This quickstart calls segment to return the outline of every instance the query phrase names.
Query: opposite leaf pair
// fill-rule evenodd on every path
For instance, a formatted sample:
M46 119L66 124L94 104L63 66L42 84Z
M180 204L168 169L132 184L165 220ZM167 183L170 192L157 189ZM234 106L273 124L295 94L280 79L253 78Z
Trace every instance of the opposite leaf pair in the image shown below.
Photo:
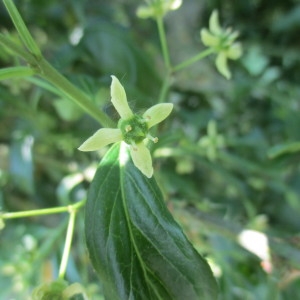
M130 145L130 153L135 166L145 175L149 178L153 175L152 159L149 150L144 143L146 139L151 140L156 143L159 139L152 137L149 133L149 129L164 120L171 112L173 108L173 104L169 103L163 103L155 105L150 108L141 116L133 113L128 104L126 94L124 88L116 77L112 75L111 94L111 100L115 108L121 117L118 123L118 128L102 128L95 132L95 134L85 141L78 149L82 151L95 151L109 144L122 141Z

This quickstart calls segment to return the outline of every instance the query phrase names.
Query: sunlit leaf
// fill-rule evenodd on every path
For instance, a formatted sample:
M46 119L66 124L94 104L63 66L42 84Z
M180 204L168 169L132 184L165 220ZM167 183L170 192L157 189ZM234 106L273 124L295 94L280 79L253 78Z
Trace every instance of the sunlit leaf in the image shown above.
M134 166L125 147L115 144L102 160L89 190L85 220L86 238L90 259L100 278L102 283L106 299L162 299L166 300L185 299L217 299L217 286L207 262L199 255L187 239L165 206L161 192L154 178L148 179Z

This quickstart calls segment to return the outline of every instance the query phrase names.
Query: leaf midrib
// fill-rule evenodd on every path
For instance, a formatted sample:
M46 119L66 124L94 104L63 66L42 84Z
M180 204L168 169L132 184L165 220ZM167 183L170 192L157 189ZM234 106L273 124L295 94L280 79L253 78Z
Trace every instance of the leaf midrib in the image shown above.
M146 282L153 288L152 292L153 290L157 296L157 300L163 300L165 299L161 298L159 294L157 294L157 290L156 290L155 286L153 286L152 282L148 277L147 270L145 270L149 268L144 264L138 248L135 241L131 226L133 226L132 221L131 223L128 211L128 210L125 199L124 190L124 182L123 178L125 170L124 172L120 166L119 171L120 169L120 175L121 191L123 208L125 213L126 220L130 236L130 238L136 254L144 275ZM167 291L169 289L165 288L166 292Z

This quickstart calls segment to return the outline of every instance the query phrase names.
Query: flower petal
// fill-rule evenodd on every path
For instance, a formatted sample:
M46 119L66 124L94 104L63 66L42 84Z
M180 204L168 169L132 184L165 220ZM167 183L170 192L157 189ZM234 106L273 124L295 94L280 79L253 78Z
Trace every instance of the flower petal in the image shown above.
M211 33L206 29L205 28L200 31L200 33L202 42L205 46L209 47L213 47L218 46L220 42L220 38L216 36Z
M117 142L122 140L123 138L121 131L118 129L106 128L102 128L97 131L96 131L94 135L87 139L78 149L81 151L94 151L106 146L106 145Z
M229 28L226 30L226 34L228 31L228 35L227 39L230 44L231 44L236 40L239 35L239 32L237 31L232 32L231 28Z
M225 78L229 79L231 78L231 74L227 64L227 58L226 53L222 52L220 52L217 57L216 60L216 66L218 70Z
M209 21L209 28L212 34L217 35L223 34L222 33L222 28L219 23L218 11L216 10L214 10L211 15Z
M235 60L239 58L242 54L242 47L240 43L235 43L227 50L226 54L228 58Z
M173 108L173 104L169 103L160 103L162 104L158 104L151 107L143 114L143 118L147 120L148 129L155 125L166 119L171 112Z
M111 101L122 119L127 119L132 118L133 114L128 104L126 94L124 88L119 81L115 76L110 76L112 77L111 90Z
M136 144L135 146L131 146L130 149L131 156L134 164L143 174L149 178L151 178L153 174L152 160L150 152L143 142Z

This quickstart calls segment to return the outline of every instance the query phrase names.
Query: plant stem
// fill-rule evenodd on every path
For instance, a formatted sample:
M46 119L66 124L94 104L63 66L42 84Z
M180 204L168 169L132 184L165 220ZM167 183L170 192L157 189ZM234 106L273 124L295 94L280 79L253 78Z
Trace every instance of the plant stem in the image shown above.
M67 265L68 260L70 252L72 241L74 230L75 222L77 211L77 209L74 209L74 207L69 210L70 212L69 220L66 237L65 242L64 250L63 253L59 270L59 275L57 276L61 279L63 279L65 276Z
M34 40L24 22L22 18L13 1L9 0L3 0L5 6L10 15L11 18L16 28L23 43L30 53L31 52L34 56L38 57L42 57L40 49Z
M173 67L172 71L175 72L180 70L184 68L189 66L197 61L198 61L213 53L215 51L211 48L209 48L205 50L196 55L185 61L179 64L174 67Z
M56 87L66 95L80 106L88 113L100 122L103 126L108 127L115 127L114 122L105 114L91 101L87 95L75 86L62 75L51 65L43 58L37 62L38 74L39 72L40 76L52 83Z
M2 34L0 34L0 44L7 48L11 51L24 59L29 65L33 70L36 73L51 83L59 90L71 100L72 100L98 121L101 124L105 127L115 127L116 125L112 120L95 105L87 95L74 85L54 68L47 60L42 57L36 57L32 54L26 51L18 45Z
M2 213L0 216L3 219L10 219L27 217L45 215L60 213L67 212L71 210L69 209L77 209L84 205L85 203L85 199L81 201L76 203L72 205L67 206L50 208L42 209L32 210L17 212Z
M163 54L164 61L167 69L169 74L171 70L171 65L169 53L165 31L162 17L157 17L157 20L156 18L158 28L159 36Z
M161 103L165 101L166 95L168 92L171 84L170 83L170 75L167 75L164 80L162 86L160 90L159 98L158 99L158 103Z
M69 219L64 249L60 266L59 271L59 278L64 278L66 271L67 264L71 247L72 240L74 231L76 215L79 209L85 204L86 200L81 201L76 203L68 206L51 208L35 210L23 211L24 212L5 213L1 214L0 217L2 220L5 219L19 218L24 217L35 216L51 214L67 212L70 214Z

